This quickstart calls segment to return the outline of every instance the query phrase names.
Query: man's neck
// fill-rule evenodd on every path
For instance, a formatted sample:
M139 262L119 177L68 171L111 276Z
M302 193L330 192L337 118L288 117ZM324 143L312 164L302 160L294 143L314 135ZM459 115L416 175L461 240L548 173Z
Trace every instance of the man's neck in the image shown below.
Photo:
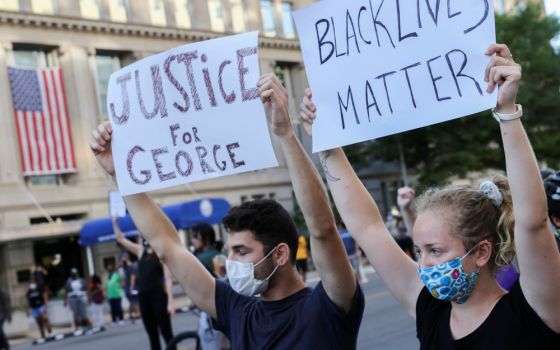
M294 268L289 268L284 271L276 271L280 274L271 283L270 288L260 296L263 301L276 301L284 299L300 291L306 287L306 285L303 281L300 276Z

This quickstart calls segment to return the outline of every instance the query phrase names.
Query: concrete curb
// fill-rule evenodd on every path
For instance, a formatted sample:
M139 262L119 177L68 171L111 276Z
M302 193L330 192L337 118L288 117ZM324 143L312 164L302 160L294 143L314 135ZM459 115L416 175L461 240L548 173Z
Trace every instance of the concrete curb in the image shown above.
M71 332L55 334L49 336L45 338L38 338L32 341L32 345L39 345L57 341L61 341L70 338L77 337L86 336L102 332L106 330L102 325L101 327L93 327L81 330L78 330Z

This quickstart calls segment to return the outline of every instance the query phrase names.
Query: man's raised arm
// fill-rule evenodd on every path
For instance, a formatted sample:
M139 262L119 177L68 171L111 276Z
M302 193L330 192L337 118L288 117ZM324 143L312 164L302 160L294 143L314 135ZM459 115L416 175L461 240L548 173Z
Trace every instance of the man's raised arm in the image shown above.
M136 194L124 197L125 202L135 224L138 229L163 262L168 266L170 270L196 305L213 317L216 318L215 297L215 281L205 268L181 243L177 235L177 231L171 222L159 207L155 204L153 200L145 194ZM112 129L109 122L105 122L93 131L93 139L90 146L101 166L111 175L115 176L115 169L111 151Z
M299 142L291 126L288 109L288 96L286 91L274 74L264 74L259 81L258 85L264 105L271 131L279 140L286 159L296 198L305 218L306 223L310 231L313 259L328 296L342 311L346 312L350 310L352 300L356 290L356 280L353 273L342 242L339 236L323 183L320 176Z

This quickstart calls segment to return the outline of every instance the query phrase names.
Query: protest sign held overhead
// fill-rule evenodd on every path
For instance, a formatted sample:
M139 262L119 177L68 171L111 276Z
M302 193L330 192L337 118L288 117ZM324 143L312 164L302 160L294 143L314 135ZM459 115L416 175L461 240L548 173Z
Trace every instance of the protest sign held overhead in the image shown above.
M110 191L109 194L109 215L112 217L125 217L127 212L126 205L122 197L118 191Z
M294 16L300 40L308 78L318 110L318 117L313 126L313 151L317 152L450 120L495 107L497 92L487 93L484 72L489 59L484 53L495 40L495 28L493 2L488 0L423 0L415 1L391 0L351 0L345 1L325 0L295 12Z
M107 103L109 117L113 130L112 149L119 191L123 196L163 188L195 181L270 167L277 165L268 130L265 113L256 85L259 78L258 49L258 32L253 32L186 45L143 59L112 74L109 83Z

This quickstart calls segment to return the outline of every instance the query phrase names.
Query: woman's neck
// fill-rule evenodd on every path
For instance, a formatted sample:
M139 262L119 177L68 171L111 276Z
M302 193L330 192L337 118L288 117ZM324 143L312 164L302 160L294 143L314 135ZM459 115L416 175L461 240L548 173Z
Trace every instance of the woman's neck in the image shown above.
M483 274L482 270L479 276L471 295L465 303L461 304L452 302L451 319L451 329L455 339L457 339L469 334L481 325L485 321L492 311L494 307L506 292L498 283L495 277L491 272L487 270Z

